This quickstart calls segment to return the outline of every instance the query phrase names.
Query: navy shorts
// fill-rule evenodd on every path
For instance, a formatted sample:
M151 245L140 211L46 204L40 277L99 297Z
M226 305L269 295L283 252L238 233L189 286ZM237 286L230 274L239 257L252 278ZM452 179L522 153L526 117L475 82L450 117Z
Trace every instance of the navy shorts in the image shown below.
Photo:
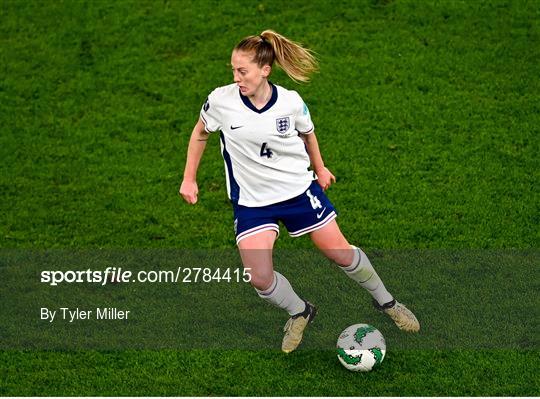
M236 243L245 238L267 230L274 230L279 236L279 228L278 221L282 221L289 233L294 238L321 228L336 218L337 214L334 207L321 188L316 181L313 181L309 188L303 193L298 196L285 201L270 205L261 207L248 207L240 205L234 205Z

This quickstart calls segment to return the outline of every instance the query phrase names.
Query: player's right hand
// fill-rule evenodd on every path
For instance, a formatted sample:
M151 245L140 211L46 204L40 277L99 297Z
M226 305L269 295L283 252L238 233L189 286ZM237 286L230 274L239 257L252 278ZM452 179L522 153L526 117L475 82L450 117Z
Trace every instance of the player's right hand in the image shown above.
M198 199L198 187L196 181L183 180L179 189L179 194L187 203L191 204L195 204Z

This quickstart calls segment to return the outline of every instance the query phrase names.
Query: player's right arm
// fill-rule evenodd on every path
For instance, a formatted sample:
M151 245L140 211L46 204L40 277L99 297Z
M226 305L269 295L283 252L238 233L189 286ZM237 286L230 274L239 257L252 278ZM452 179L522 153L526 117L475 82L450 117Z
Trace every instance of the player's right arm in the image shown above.
M197 170L204 151L209 134L206 132L204 122L199 117L199 119L192 132L187 151L187 158L183 178L183 180L179 189L179 193L186 202L190 204L196 204L198 197L198 187L196 181Z

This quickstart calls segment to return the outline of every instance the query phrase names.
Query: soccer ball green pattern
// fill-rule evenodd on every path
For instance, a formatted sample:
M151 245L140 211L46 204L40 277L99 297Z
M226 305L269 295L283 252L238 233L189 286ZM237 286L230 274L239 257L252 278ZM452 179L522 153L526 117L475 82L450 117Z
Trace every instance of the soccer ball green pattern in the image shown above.
M386 345L385 340L379 330L372 326L367 324L356 324L346 328L340 335L337 342L337 356L342 365L349 370L354 371L369 371L380 365L385 356L386 350Z

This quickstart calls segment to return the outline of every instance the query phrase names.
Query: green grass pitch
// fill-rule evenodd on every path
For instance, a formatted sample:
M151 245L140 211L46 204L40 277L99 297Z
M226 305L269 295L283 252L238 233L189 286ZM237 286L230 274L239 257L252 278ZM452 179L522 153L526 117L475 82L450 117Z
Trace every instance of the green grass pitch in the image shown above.
M373 254L404 250L478 251L479 257L497 251L513 265L526 253L531 267L519 274L499 268L495 277L488 261L470 269L458 262L455 270L474 291L476 279L485 283L471 309L478 311L486 300L501 312L498 319L485 320L485 337L502 335L500 349L496 344L438 349L432 346L399 347L400 333L388 333L396 344L378 370L367 374L350 373L339 365L332 347L310 348L310 330L303 348L286 357L276 349L15 350L3 347L0 353L0 395L121 395L388 396L489 395L536 396L540 393L537 332L539 223L540 9L536 0L448 1L369 0L336 2L321 0L300 3L284 1L89 1L53 2L12 0L0 4L0 201L0 274L9 272L2 250L67 249L234 249L231 208L226 198L223 167L217 137L211 136L199 172L200 203L191 208L177 197L189 136L203 101L212 89L231 82L230 51L240 38L271 28L315 50L321 66L309 85L296 85L277 69L271 81L298 91L309 106L325 162L338 179L328 194L339 211L339 223L349 240ZM384 270L384 278L416 309L467 310L466 303L452 309L452 292L460 280L448 271L448 284L412 264ZM428 318L422 321L430 333L464 334L452 323ZM282 234L276 246L281 249L311 249L308 238L292 239ZM498 329L505 319L516 320L519 337L509 345ZM245 286L246 301L254 301L253 309L271 313ZM309 267L296 271L298 282L309 290ZM0 300L0 318L8 314L7 300ZM331 315L321 313L321 326L332 321ZM272 315L270 329L279 331L280 325ZM377 326L388 327L382 317L373 317ZM313 325L312 340L321 332ZM334 295L345 301L346 291Z

